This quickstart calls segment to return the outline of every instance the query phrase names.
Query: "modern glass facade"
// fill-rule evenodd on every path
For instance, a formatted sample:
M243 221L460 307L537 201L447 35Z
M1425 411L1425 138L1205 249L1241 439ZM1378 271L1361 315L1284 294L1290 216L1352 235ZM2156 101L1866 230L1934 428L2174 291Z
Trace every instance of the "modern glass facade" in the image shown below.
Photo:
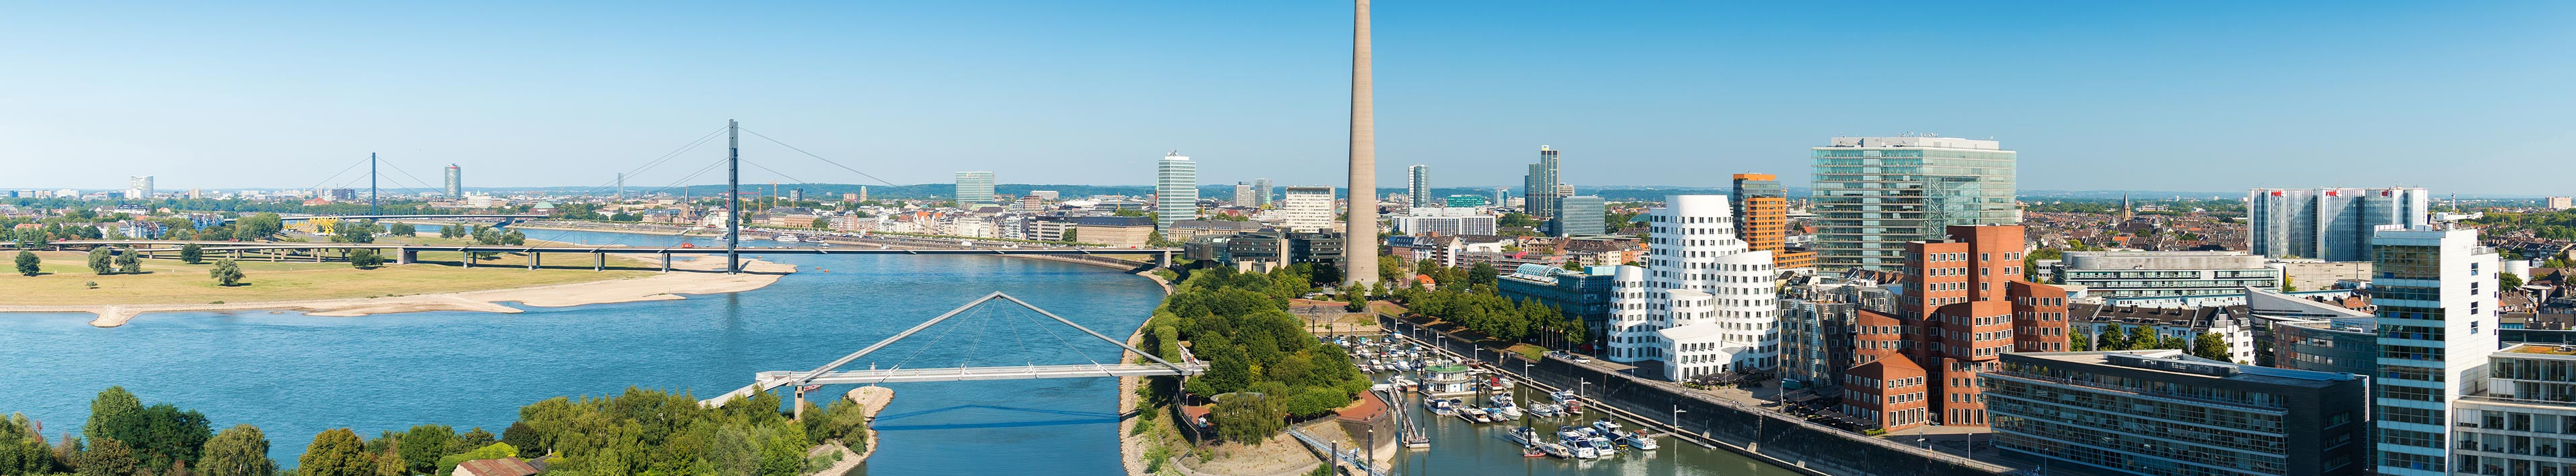
M2493 327L2498 255L2477 245L2477 231L2436 226L2392 227L2376 230L2370 242L2373 261L2372 300L2377 319L2379 356L2373 411L2377 418L2378 475L2431 476L2472 469L2452 465L2449 449L2455 422L2450 417L2450 405L2475 389L2478 368L2485 364L2487 354L2498 348L2497 329Z
M1606 204L1602 197L1594 196L1573 196L1557 198L1562 213L1551 221L1555 236L1564 237L1592 235L1599 235L1604 233L1605 210Z
M1813 200L1817 267L1824 273L1856 268L1892 272L1902 267L1904 243L1940 239L1946 226L2013 224L2020 222L2015 199L2016 151L2002 150L1996 141L1930 137L1836 137L1832 145L1813 148Z
M1189 157L1177 155L1176 151L1158 161L1156 171L1156 228L1167 233L1174 221L1196 219L1198 194L1195 164Z
M995 176L993 172L987 171L961 171L955 173L955 193L956 201L961 205L994 203L995 195Z
M2410 227L2429 225L2429 192L2421 188L2362 189L2358 188L2325 188L2321 189L2253 189L2248 196L2248 245L2254 254L2278 258L2306 258L2337 262L2367 261L2372 259L2367 246L2377 226L2386 225Z
M1555 217L1557 212L1557 186L1560 182L1558 156L1558 152L1547 146L1542 146L1539 161L1529 165L1524 184L1524 210L1533 217L1543 220Z
M1435 206L1435 198L1431 196L1431 190L1429 180L1429 167L1425 165L1414 165L1409 168L1409 174L1408 199L1411 207L1428 207Z
M1469 208L1480 207L1488 205L1489 203L1485 196L1478 195L1453 195L1446 197L1445 202L1446 207L1463 208Z
M1589 266L1584 272L1540 265L1522 265L1511 273L1497 278L1497 294L1516 300L1533 300L1557 309L1564 317L1577 320L1586 326L1588 335L1598 338L1607 335L1606 328L1616 266Z
M2125 352L2012 353L2003 355L2001 370L1981 375L1997 444L2003 450L2136 474L2164 476L2237 475L2364 475L2370 443L2365 433L2369 423L2362 400L2367 393L2367 379L2356 375L2263 368L2188 358L2176 350Z
M2456 474L2482 474L2532 476L2576 476L2576 347L2536 345L2518 345L2493 354L2487 367L2485 393L2461 399L2454 411L2453 469Z

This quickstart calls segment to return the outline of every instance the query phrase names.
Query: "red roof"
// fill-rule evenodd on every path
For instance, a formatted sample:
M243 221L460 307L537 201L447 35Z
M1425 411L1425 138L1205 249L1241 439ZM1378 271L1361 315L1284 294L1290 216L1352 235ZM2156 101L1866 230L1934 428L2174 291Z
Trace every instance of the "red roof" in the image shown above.
M534 467L515 457L467 461L458 465L458 473L470 473L476 476L530 476L539 473Z

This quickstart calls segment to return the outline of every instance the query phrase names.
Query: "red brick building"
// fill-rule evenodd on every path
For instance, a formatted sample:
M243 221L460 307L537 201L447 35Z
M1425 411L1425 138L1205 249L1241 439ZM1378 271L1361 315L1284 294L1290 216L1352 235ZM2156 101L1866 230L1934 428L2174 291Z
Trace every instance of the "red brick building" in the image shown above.
M1902 287L1895 316L1861 311L1855 354L1861 362L1846 373L1845 413L1877 422L1881 428L1894 431L1929 423L1957 426L1986 426L1982 394L1976 385L1978 373L1997 369L2004 352L2066 351L2066 293L2062 288L2023 281L2024 228L2016 225L1949 227L1950 241L1907 243L1905 268L1896 279ZM1900 385L1919 375L1925 384L1918 387ZM1919 401L1909 400L1918 393L1926 397Z

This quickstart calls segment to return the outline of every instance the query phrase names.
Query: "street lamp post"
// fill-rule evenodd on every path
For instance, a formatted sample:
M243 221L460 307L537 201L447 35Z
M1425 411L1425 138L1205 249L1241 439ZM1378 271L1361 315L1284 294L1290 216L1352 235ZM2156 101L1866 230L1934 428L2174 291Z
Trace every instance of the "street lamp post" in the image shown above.
M1676 431L1681 431L1680 421L1679 423L1678 415L1682 413L1686 413L1687 410L1679 409L1677 404L1675 404L1673 410L1672 424Z

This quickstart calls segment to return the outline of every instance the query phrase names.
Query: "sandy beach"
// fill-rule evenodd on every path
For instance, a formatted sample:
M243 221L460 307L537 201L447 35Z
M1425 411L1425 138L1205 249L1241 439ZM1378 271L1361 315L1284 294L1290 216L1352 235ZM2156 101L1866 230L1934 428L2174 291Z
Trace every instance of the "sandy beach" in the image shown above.
M100 327L121 326L140 313L156 312L254 310L293 310L316 316L347 317L410 312L447 311L473 311L516 314L522 311L498 303L515 302L534 307L566 307L592 304L685 299L681 294L717 294L761 289L797 269L792 265L746 259L743 274L723 274L721 259L705 259L712 254L674 255L671 272L636 278L521 288L369 298L200 304L89 305L36 305L0 306L0 312L90 312L99 316L89 324ZM641 258L658 263L658 258Z

